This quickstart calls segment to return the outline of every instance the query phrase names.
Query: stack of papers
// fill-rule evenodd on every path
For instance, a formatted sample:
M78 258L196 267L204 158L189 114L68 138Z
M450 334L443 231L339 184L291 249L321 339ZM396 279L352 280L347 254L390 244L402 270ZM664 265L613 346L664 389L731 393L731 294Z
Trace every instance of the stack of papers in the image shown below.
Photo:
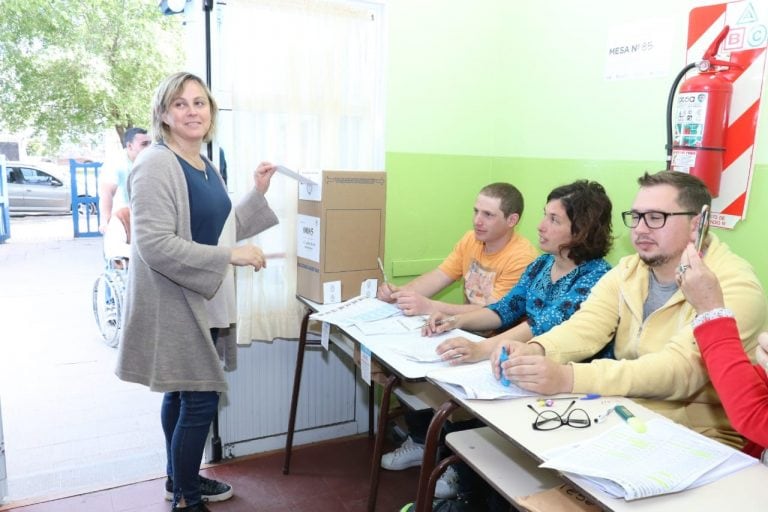
M710 483L729 474L758 463L756 459L682 426L665 419L654 419L647 422L647 432L637 433L625 423L583 442L559 448L546 455L546 462L540 466L568 473L575 481L591 483L612 496L629 500L676 492Z
M482 361L477 363L457 366L437 370L427 373L427 377L433 380L438 381L450 389L453 394L464 399L504 399L536 396L536 394L519 387L512 382L507 387L494 377L489 361Z

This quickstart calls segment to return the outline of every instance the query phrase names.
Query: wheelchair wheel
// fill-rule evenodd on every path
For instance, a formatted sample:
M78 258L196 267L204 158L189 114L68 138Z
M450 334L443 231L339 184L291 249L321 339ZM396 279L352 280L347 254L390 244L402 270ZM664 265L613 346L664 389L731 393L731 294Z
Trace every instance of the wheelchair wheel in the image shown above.
M97 278L94 284L92 297L93 303L93 310L96 322L106 345L110 347L117 347L119 340L119 334L121 323L122 304L124 289L122 275L118 272L106 272Z

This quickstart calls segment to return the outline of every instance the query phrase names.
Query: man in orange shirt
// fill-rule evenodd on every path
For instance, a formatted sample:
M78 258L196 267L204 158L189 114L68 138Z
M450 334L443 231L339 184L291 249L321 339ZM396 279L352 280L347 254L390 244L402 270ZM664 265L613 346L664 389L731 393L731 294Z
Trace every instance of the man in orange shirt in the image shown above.
M385 283L378 290L377 297L381 300L394 303L407 315L426 315L438 312L453 315L475 310L497 302L519 281L526 268L538 255L538 250L526 239L513 231L523 212L523 197L516 187L507 183L495 183L486 186L480 191L474 206L473 230L467 232L455 246L451 254L435 269L418 277L401 287ZM431 409L406 412L405 419L410 435L398 449L383 455L381 465L386 470L400 470L420 465L422 460L424 439L433 414ZM452 304L429 298L463 277L464 284L464 304ZM452 498L457 494L456 473L450 470L436 483L435 496L439 498Z
M467 232L456 245L453 251L439 267L418 277L401 287L386 283L379 287L377 299L396 304L407 315L422 315L442 312L451 315L478 309L498 301L515 285L528 265L537 257L538 251L529 241L514 231L523 211L523 197L516 187L507 183L496 183L485 186L480 192L474 205L473 230ZM452 304L429 298L463 277L465 304Z

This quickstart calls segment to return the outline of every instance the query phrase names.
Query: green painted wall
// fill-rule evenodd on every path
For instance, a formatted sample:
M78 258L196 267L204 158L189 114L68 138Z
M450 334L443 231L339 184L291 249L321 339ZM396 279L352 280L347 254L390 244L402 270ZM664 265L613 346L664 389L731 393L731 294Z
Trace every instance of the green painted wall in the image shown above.
M520 188L527 202L519 232L534 241L545 197L552 187L582 178L596 179L606 187L614 203L614 232L618 237L610 261L633 251L618 213L629 208L637 190L636 178L644 172L664 169L664 120L667 95L675 74L684 65L688 10L704 2L655 0L628 2L549 0L545 2L497 0L389 0L386 166L388 174L387 243L385 264L399 283L440 263L463 232L471 228L472 204L479 188L494 181L510 181ZM656 79L609 81L603 79L609 27L623 23L659 19L680 28L669 36L669 76ZM765 262L767 206L759 198L768 196L768 133L765 126L768 110L764 95L757 145L756 165L747 218L732 231L713 230L739 253L753 262L763 283L768 283L768 266ZM459 299L455 288L447 296Z

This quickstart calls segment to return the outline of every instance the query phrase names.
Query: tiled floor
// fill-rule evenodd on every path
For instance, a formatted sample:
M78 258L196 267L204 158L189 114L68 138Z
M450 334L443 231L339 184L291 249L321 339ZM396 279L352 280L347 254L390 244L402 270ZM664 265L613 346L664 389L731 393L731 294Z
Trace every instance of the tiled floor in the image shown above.
M161 476L165 461L164 440L159 426L160 394L148 392L145 387L120 381L114 374L116 351L103 343L93 317L91 301L93 282L103 267L102 244L98 238L72 239L72 219L67 216L31 216L11 218L11 239L0 247L0 392L9 500L19 500L52 494L61 495L118 485Z
M233 485L235 496L229 501L208 505L212 512L359 512L366 511L370 462L373 449L373 441L364 436L295 448L291 463L291 474L282 475L283 455L281 451L217 465L203 470L204 475L226 481ZM31 505L0 507L0 511L12 510L16 512L169 512L170 504L164 500L163 478ZM414 499L418 475L418 467L396 472L383 471L381 475L377 510L390 512L399 510L406 503Z

